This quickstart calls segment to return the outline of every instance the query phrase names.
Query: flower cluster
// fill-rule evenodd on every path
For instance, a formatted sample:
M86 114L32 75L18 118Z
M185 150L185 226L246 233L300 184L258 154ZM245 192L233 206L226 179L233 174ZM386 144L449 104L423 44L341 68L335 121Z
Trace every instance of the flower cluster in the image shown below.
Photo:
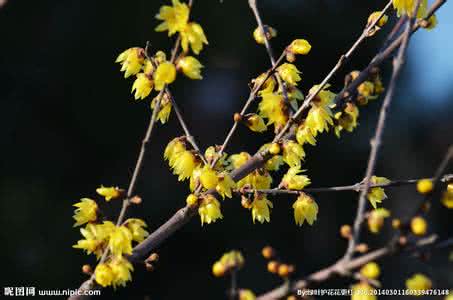
M166 53L159 50L153 55L149 53L149 49L145 49L138 47L130 48L124 51L117 57L116 62L121 64L121 69L124 73L125 78L135 75L136 77L132 86L132 92L136 100L142 100L148 97L154 89L161 93L151 101L151 109L158 109L158 118L163 124L167 121L171 111L171 102L169 97L166 92L162 93L168 85L175 81L178 71L182 73L189 78L197 80L202 79L201 70L203 66L198 59L193 56L189 55L189 45L193 53L198 55L203 48L204 45L208 43L202 27L197 22L189 22L189 17L190 9L188 5L177 0L172 0L172 6L165 5L161 7L160 12L155 17L163 22L156 27L156 31L168 31L168 35L171 36L177 32L180 36L183 53L168 59Z
M148 235L145 222L141 219L131 218L119 225L115 225L112 221L102 221L98 216L99 207L98 203L94 200L87 198L82 198L80 202L73 205L77 208L73 217L76 222L73 226L81 226L87 224L79 230L84 238L80 240L72 247L84 250L88 254L95 254L97 259L101 259L102 255L107 251L111 254L107 259L99 264L96 268L94 274L97 283L104 287L112 285L114 287L119 285L124 286L127 281L131 280L131 271L133 271L133 265L123 256L132 254L132 246L133 242L142 242ZM123 190L116 187L107 187L101 186L95 191L100 195L104 197L107 202L113 199L118 198L123 194Z

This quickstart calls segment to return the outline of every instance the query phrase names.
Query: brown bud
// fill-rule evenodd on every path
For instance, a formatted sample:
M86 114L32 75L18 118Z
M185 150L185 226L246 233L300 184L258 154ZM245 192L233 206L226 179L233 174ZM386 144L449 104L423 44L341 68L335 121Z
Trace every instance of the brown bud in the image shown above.
M292 265L288 265L288 270L289 274L292 274L295 270L295 266L291 264Z
M344 224L346 225L342 225L340 229L340 233L341 237L342 237L346 239L350 239L352 236L352 230L350 225Z
M286 264L281 264L278 268L278 275L282 277L287 277L289 274L289 266Z
M292 63L296 61L296 57L295 54L289 51L287 51L286 54L286 59L287 61Z
M276 261L270 261L267 265L267 269L270 273L274 273L274 274L278 272L279 268L279 263Z
M239 113L235 113L233 118L235 122L240 122L242 119L242 115Z
M405 246L407 244L408 240L406 236L400 236L398 240L399 245L401 246Z
M145 262L145 266L146 270L150 272L154 271L155 267L151 264L147 262Z
M364 243L360 243L362 244L358 244L356 247L356 251L363 254L364 253L366 253L369 249L368 245Z
M270 246L265 246L262 250L262 254L264 258L269 259L271 259L275 254L275 250Z
M139 196L133 196L130 200L130 202L137 205L142 203L142 198Z
M146 260L146 262L150 262L149 263L153 262L157 262L159 259L159 255L156 253L152 253Z
M82 272L85 274L91 275L92 273L92 269L90 265L88 264L86 264L82 266Z
M429 202L424 202L421 207L421 210L425 213L426 213L430 210L431 206L431 203Z
M401 227L401 220L396 218L392 220L392 227L395 229L400 229Z

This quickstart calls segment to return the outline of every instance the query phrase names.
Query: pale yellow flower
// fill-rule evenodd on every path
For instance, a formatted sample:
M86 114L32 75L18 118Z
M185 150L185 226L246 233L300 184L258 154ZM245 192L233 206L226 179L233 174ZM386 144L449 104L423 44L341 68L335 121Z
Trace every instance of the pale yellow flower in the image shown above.
M259 223L270 222L270 208L274 208L272 202L267 199L265 195L260 195L256 197L255 198L251 205L253 206L251 207L252 213L252 219L254 224L256 219Z
M203 68L203 66L195 57L191 56L186 56L178 60L177 64L177 68L181 70L184 74L185 75L191 79L202 79L201 72L201 68Z
M176 69L174 65L170 62L164 62L160 64L159 65L156 70L153 74L154 84L155 84L155 88L157 91L161 91L165 86L166 85L172 83L176 78Z
M158 32L168 30L169 37L170 36L177 32L182 30L187 24L189 17L189 8L186 3L182 3L178 0L172 0L172 6L165 5L160 8L159 14L156 15L156 18L163 21L162 23L157 26L155 30Z
M78 226L79 226L88 222L91 222L96 220L97 218L97 214L98 206L94 200L87 198L82 198L81 201L73 205L74 206L78 208L74 211L75 213L73 217L74 218L76 222L73 227Z
M302 226L305 220L306 220L309 225L313 225L314 222L317 218L318 211L319 209L317 204L314 199L307 195L302 192L293 205L294 213L294 218L297 225Z
M188 52L189 44L191 48L195 54L199 54L202 49L204 44L208 45L208 42L203 29L198 23L192 22L186 25L180 33L181 35L181 47L183 48L184 52Z

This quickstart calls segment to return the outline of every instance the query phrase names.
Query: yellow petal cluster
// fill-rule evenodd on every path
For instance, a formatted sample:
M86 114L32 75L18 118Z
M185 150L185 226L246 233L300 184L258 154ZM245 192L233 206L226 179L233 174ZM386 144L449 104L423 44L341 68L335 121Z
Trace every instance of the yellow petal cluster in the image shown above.
M453 209L453 183L451 183L447 185L447 187L446 191L443 192L441 201L444 206L449 209Z
M413 16L414 10L415 12L417 0L393 0L393 6L397 12L398 16L400 16L404 15ZM427 9L427 0L422 0L418 11L417 13L417 17L420 18L425 16Z
M130 230L125 226L115 226L114 230L111 233L109 239L109 248L112 254L116 256L120 256L123 254L132 254L132 234Z
M366 264L360 269L360 274L365 277L371 279L377 279L381 273L380 268L378 264L374 262L370 262Z
M288 52L289 51L295 54L305 55L309 53L311 49L311 45L310 44L307 40L303 39L296 39L295 41L294 39L288 48Z
M85 224L85 223L95 221L97 218L97 214L98 206L94 200L87 198L82 198L81 201L73 205L74 206L78 208L73 212L75 213L73 217L76 222L73 227L78 226Z
M233 250L223 254L222 257L213 264L212 269L214 276L219 277L223 276L232 270L236 270L241 268L244 264L244 259L240 251Z
M177 64L177 68L183 72L185 76L186 76L191 79L198 79L198 80L202 79L201 70L203 67L199 60L192 56L186 56L178 60Z
M376 209L378 203L382 203L383 200L387 198L387 197L383 188L381 187L374 187L369 190L369 191L367 195L368 200L369 200L373 207L374 208ZM390 182L387 178L383 177L372 176L370 180L371 185L372 184L386 184Z
M132 235L132 240L137 242L141 242L150 234L143 228L147 227L146 223L142 220L137 218L131 218L127 220L126 219L125 226L128 228Z
M96 192L100 195L104 197L107 202L113 199L119 198L124 191L125 190L120 189L117 187L106 187L101 185L100 187L96 189Z
M302 192L293 205L294 213L294 218L297 225L302 226L305 220L306 220L309 225L313 225L314 222L317 218L318 211L319 209L317 204L314 199L307 195Z
M138 73L136 79L132 85L132 89L131 91L133 94L135 90L134 98L137 100L146 98L151 92L153 87L153 82L151 78L147 75L144 73Z
M199 54L202 49L204 44L208 44L206 36L202 27L198 23L194 22L189 22L180 33L181 35L181 47L183 48L184 52L188 52L189 46L195 54Z
M369 284L365 282L361 282L352 286L351 295L351 300L377 300L377 298L374 292L374 288L369 285Z
M259 115L255 114L251 114L251 115L247 117L245 122L248 128L253 131L256 132L263 132L267 130L267 127L263 120Z
M265 39L269 40L277 35L277 31L272 27L267 25L264 25L264 33L259 26L253 31L253 36L255 40L258 44L265 44Z
M295 65L288 63L284 63L277 68L277 71L281 78L287 83L294 86L301 80L301 78L299 74L301 73L297 68Z
M310 179L305 175L297 175L303 171L303 170L300 169L300 165L295 167L291 167L283 177L280 186L281 186L287 189L294 190L302 190L303 188L311 183Z
M271 201L267 199L265 195L257 195L251 205L253 223L255 223L255 219L256 220L261 223L268 222L270 222L270 208L273 208L273 205Z
M305 156L305 153L301 145L291 140L289 140L284 142L283 147L283 160L291 167L296 167L301 165L301 160L303 160Z
M118 286L125 286L126 282L131 280L131 271L133 271L133 267L131 263L126 259L122 257L115 257L110 261L106 263L102 263L97 266L94 273L96 282L102 286L105 287L112 285L115 289Z
M220 209L221 208L220 203L215 197L209 194L204 197L203 198L200 205L198 209L198 212L200 216L202 226L206 223L208 224L216 222L218 219L222 219L224 217L223 216Z
M316 145L316 141L315 137L317 133L317 131L316 130L314 135L312 131L307 125L306 127L305 122L298 126L296 133L296 138L297 142L301 145L303 145L306 143L308 143L314 146Z
M168 30L168 35L170 36L177 32L182 30L187 24L189 17L189 8L186 3L182 3L178 0L172 0L172 6L165 5L160 8L159 14L156 15L156 19L164 21L157 26L155 30L159 32Z
M344 111L336 113L335 116L336 124L335 129L335 133L337 137L340 137L341 130L345 130L349 132L352 132L357 126L358 125L357 120L359 116L359 110L357 106L355 104L348 102L345 107Z
M209 166L204 166L201 172L200 177L200 181L204 188L207 189L211 189L215 188L218 182L217 173Z
M160 64L159 64L157 68L153 74L153 78L156 91L161 91L165 86L166 85L172 83L176 78L176 69L174 65L170 62L167 61Z
M121 53L117 58L115 62L122 64L121 71L126 73L123 74L125 78L129 77L129 76L137 74L141 69L144 62L145 57L143 48L133 47L135 48L130 48Z
M85 228L81 228L80 231L84 239L78 241L76 245L73 245L73 248L76 248L84 250L89 254L93 253L99 258L102 254L104 247L108 244L111 233L115 230L115 225L109 221L105 221L101 224L93 224L91 223L87 224Z
M426 276L423 274L418 273L416 274L406 280L406 288L412 291L415 296L421 296L423 292L423 291L428 290L432 288L432 283L430 279Z
M223 197L221 198L229 197L227 198L232 198L232 191L236 186L236 184L228 173L224 172L218 176L218 182L216 187L216 191Z
M376 208L376 209L370 212L367 222L370 232L375 233L379 233L382 228L384 224L384 219L390 216L390 211L384 208Z
M162 123L160 124L164 124L167 122L171 112L172 106L172 104L169 96L167 93L163 93L165 94L161 97L158 95L152 100L150 106L152 110L154 110L159 99L160 99L159 111L157 115L157 119Z
M261 93L262 100L260 102L258 107L260 116L268 119L268 124L275 124L275 128L279 128L285 125L288 119L288 116L283 96L279 94L273 93Z
M164 158L168 161L171 168L173 168L173 173L178 176L178 180L182 181L192 176L193 171L200 165L200 163L197 158L192 151L187 150L186 147L181 138L175 138L168 144L164 152Z

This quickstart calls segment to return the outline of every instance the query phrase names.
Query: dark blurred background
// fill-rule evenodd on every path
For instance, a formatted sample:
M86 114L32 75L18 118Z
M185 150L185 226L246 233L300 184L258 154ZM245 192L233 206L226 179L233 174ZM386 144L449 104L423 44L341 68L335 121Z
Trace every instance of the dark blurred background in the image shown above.
M10 0L0 10L0 96L1 102L0 217L3 268L1 286L35 286L40 289L75 288L87 277L81 273L81 264L94 263L94 259L71 247L80 237L78 229L73 227L73 204L83 197L95 197L95 190L100 184L127 187L150 113L149 101L135 102L130 92L132 80L124 80L114 59L122 50L134 46L143 46L148 39L154 50L169 50L173 43L165 34L153 32L157 22L154 16L164 1ZM293 199L275 198L271 224L253 225L249 211L242 209L239 199L227 200L223 206L224 220L202 228L197 217L158 248L161 259L156 270L150 273L138 266L133 274L133 282L113 293L111 289L104 289L102 298L153 299L223 299L228 285L228 280L214 278L211 274L211 264L229 249L240 249L246 257L246 267L239 275L239 285L261 293L279 284L279 279L266 272L260 249L269 243L277 248L282 258L297 265L297 276L306 275L333 262L342 255L347 243L338 236L339 225L352 222L355 213L357 194L352 193L320 194L316 199L320 207L318 220L313 227L305 225L300 228L294 224L291 205ZM431 176L453 138L452 106L453 80L453 44L451 40L453 4L447 3L438 15L440 24L433 32L419 31L411 41L408 59L389 115L376 174L393 179L404 179ZM204 26L209 43L199 58L205 66L202 81L190 81L181 76L171 87L192 131L203 148L221 142L232 124L232 114L240 109L248 94L248 81L270 66L264 48L255 44L251 34L256 25L246 0L202 1L195 1L192 18ZM306 38L313 46L311 54L296 61L303 76L300 86L305 93L322 79L359 35L369 14L383 7L386 1L258 0L264 21L278 29L278 37L272 41L277 54L294 38ZM375 128L380 100L361 110L360 125L353 134L345 134L340 141L331 133L321 136L316 147L306 147L307 157L305 165L314 187L350 184L360 181L364 174L369 150L369 140ZM151 232L185 204L188 186L177 181L161 157L168 140L183 134L173 114L168 125L157 126L136 191L144 198L143 204L130 210L130 215L146 219ZM437 288L453 287L452 263L447 263L448 251L440 251L426 264L414 258L389 258L382 262L384 287L403 288L405 279L417 270L432 277ZM341 89L344 75L351 70L365 67L382 42L386 29L363 44L353 59L332 81L334 92ZM405 216L420 199L413 187L387 190L389 197L383 205L393 210L394 216ZM453 234L452 213L436 202L430 214L430 231L447 237ZM226 152L254 151L272 134L254 135L241 127ZM382 246L392 233L389 224L379 237L363 235L372 248ZM112 201L111 215L115 218L121 202ZM345 287L345 282L330 281L326 287ZM383 67L383 78L389 79L389 63Z

